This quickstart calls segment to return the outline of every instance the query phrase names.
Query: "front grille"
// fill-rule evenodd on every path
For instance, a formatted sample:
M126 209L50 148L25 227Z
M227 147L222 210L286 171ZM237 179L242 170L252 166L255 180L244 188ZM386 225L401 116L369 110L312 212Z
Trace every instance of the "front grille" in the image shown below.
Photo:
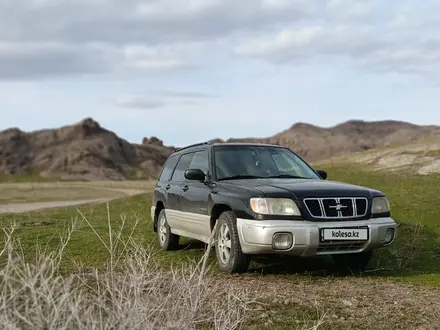
M332 242L321 242L318 247L317 252L318 254L322 254L334 252L351 252L361 250L366 243L366 242L362 241L344 242L336 242L330 241Z
M368 209L368 202L367 198L361 197L341 197L339 198L307 198L303 200L309 214L314 218L327 219L350 218L356 218L365 216Z

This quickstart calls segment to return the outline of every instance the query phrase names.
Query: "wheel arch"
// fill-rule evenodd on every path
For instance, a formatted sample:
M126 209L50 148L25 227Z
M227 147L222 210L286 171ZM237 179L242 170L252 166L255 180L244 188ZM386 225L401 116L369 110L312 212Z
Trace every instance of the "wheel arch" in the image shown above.
M213 204L211 211L210 222L210 230L212 231L214 228L216 222L219 218L222 213L228 211L233 211L233 209L227 204L223 203Z
M164 203L160 200L158 201L157 201L155 206L156 206L154 214L153 224L153 228L154 232L157 232L157 225L158 217L160 213L165 207Z

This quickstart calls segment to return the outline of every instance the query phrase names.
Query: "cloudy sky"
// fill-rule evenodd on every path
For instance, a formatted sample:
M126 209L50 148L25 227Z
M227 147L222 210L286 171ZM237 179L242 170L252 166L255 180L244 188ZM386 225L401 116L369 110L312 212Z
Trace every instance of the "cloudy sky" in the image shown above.
M138 142L145 136L158 136L167 144L180 145L215 138L269 136L298 122L307 122L322 126L331 126L349 119L381 120L396 119L422 124L440 124L440 0L428 0L181 0L0 0L0 130L14 126L26 130L62 126L90 116L129 141Z

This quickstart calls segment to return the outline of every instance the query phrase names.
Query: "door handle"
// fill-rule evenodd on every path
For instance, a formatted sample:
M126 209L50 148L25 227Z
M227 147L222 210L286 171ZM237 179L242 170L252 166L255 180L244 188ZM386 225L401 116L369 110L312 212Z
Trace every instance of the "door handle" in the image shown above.
M165 187L166 190L170 189L170 184L167 184Z
M185 191L187 191L189 189L188 185L184 185L186 186L183 186L182 190Z

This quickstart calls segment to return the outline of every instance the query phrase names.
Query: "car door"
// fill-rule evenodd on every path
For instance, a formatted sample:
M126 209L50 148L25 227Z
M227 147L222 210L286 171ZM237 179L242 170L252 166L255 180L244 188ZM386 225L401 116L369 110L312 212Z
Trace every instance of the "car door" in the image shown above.
M186 220L184 224L186 226L186 230L190 231L197 235L199 239L204 240L209 239L211 233L210 224L210 217L208 211L208 200L210 192L210 188L203 182L186 180L183 185L182 189L181 200L180 198L182 212L186 213L185 218ZM202 170L205 174L208 174L209 168L209 154L207 149L195 152L194 156L188 168Z
M184 177L184 171L189 168L189 166L194 155L194 152L190 152L181 155L172 175L168 186L167 187L168 204L170 205L167 210L167 217L168 223L171 228L173 233L182 235L182 233L177 231L186 230L184 229L188 227L183 224L186 220L181 206L181 197L183 190L184 184L186 184L186 180Z
M168 158L163 167L156 185L155 190L157 193L155 196L155 200L153 200L154 206L158 200L162 201L164 204L166 209L176 209L176 200L170 197L168 193L171 185L171 177L179 159L179 155L173 155Z

